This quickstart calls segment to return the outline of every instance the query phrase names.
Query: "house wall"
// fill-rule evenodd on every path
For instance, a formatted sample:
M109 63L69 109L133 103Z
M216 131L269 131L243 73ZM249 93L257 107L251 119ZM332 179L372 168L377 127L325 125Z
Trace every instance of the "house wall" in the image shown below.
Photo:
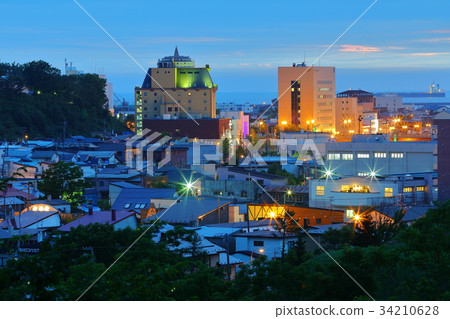
M260 254L260 249L264 249L263 255L264 254L270 259L280 258L282 250L282 238L275 238L253 237L236 237L236 251L249 251ZM285 253L287 253L290 243L294 243L298 240L296 237L286 238L285 243ZM263 246L255 246L255 241L263 242Z
M133 230L137 229L137 221L135 216L133 215L131 215L131 216L119 222L114 224L114 230L118 230L127 228L131 228Z

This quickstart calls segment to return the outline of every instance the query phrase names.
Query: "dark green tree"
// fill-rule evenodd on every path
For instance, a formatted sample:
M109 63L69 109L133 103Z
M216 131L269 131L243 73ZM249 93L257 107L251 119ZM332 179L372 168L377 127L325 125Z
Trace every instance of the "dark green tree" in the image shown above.
M38 184L38 189L47 196L50 195L54 198L58 198L60 197L76 206L84 202L84 193L87 187L88 187L92 184L83 178L83 174L81 168L73 163L66 163L61 161L51 165L48 169L43 172L41 180Z

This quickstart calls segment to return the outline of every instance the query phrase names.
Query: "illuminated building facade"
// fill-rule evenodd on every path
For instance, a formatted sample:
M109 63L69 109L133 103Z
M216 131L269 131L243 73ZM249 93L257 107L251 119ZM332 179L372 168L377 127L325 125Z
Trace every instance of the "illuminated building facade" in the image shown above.
M326 166L335 176L369 176L374 173L378 176L383 176L397 174L429 173L433 172L436 161L434 154L437 146L436 142L427 141L407 142L392 142L384 135L354 135L351 142L326 143Z
M168 56L159 60L157 64L157 68L149 68L142 86L135 88L135 99L136 133L141 133L143 128L143 121L147 119L189 119L214 118L216 115L216 97L217 85L213 83L210 73L209 64L202 68L195 67L195 62L190 58L186 56L180 56L177 47L173 56Z
M335 128L335 67L308 67L304 64L288 67L278 67L278 121L281 126L291 124L308 131L314 131L333 132Z

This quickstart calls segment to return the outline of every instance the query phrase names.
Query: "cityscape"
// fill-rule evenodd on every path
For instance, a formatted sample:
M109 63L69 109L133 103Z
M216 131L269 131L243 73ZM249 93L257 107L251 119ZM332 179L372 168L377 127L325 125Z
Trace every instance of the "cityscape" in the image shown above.
M157 38L141 39L151 52L143 59L115 27L102 20L102 13L94 9L103 2L84 3L73 1L67 20L78 16L105 38L97 46L113 50L142 73L120 77L125 61L115 69L109 54L94 63L77 51L55 49L55 54L34 54L0 55L0 140L0 300L5 301L356 301L448 301L450 297L450 112L448 61L441 59L448 49L450 26L440 12L427 29L410 32L422 40L408 42L409 32L394 45L384 26L379 29L387 38L369 43L373 16L387 10L381 0L360 4L325 44L305 44L304 50L280 48L268 28L267 37L275 49L270 57L258 53L250 63L238 51L249 45L235 34L234 27L213 37L207 32L173 38L170 27ZM449 304L426 304L430 315L438 317ZM295 313L279 303L273 314L277 317ZM415 316L421 305L402 308L402 316ZM368 40L357 45L360 34L351 32L360 25ZM381 76L375 64L377 59L390 69ZM350 308L341 308L340 315L355 315ZM424 63L419 71L407 63ZM80 26L80 35L93 32ZM386 62L379 52L394 60ZM392 58L398 50L403 57ZM317 36L326 31L318 27Z

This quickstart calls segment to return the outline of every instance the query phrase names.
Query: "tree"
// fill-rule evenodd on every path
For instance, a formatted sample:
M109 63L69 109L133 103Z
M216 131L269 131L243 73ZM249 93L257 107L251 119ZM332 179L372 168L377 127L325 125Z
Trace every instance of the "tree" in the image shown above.
M41 180L38 184L38 189L47 196L50 195L54 198L61 198L71 203L76 206L84 202L84 198L83 195L87 187L90 187L90 182L84 179L82 171L80 167L73 163L67 163L60 161L51 165L48 169L43 172Z

